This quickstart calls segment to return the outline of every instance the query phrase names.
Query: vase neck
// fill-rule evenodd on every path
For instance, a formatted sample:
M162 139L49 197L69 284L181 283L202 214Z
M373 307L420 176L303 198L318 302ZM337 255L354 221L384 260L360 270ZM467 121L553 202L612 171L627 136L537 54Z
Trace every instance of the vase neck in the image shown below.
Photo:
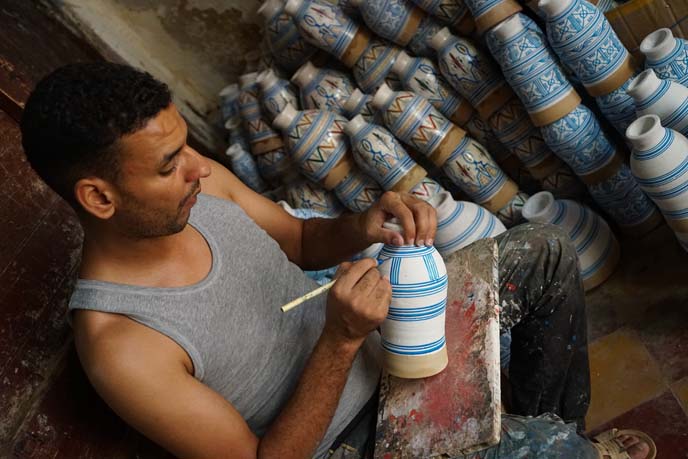
M666 28L662 28L648 35L640 44L640 49L649 61L658 61L660 60L672 52L676 45L676 41L670 29Z
M553 220L557 212L559 205L552 194L546 191L545 191L534 194L527 200L522 209L522 214L528 221L542 223L548 223Z
M647 69L639 74L631 83L626 92L634 99L639 102L648 98L657 91L662 81L657 77L652 69Z
M626 136L636 150L644 151L649 150L661 142L666 133L666 129L661 124L659 117L655 115L643 115L629 125L626 131Z
M540 0L538 4L538 8L545 13L548 18L551 18L558 15L567 9L575 0Z

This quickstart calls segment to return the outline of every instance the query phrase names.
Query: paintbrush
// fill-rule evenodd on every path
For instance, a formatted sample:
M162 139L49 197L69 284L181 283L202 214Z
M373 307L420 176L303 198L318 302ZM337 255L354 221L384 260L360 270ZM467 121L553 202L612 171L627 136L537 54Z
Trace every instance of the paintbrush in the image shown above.
M324 292L328 291L335 283L336 279L331 281L296 299L284 305L280 308L282 312L286 312L292 309L306 301L319 295ZM383 262L379 258L377 261L377 267Z

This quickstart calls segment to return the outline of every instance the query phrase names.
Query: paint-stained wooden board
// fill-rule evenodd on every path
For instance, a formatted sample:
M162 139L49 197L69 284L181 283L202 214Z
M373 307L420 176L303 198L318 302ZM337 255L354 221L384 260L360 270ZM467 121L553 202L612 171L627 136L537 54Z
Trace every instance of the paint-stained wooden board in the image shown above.
M394 377L385 373L382 379L376 433L375 459L380 459L429 457L443 455L453 456L463 454L495 444L499 441L500 423L500 408L499 331L497 245L493 239L483 239L449 256L445 261L448 273L448 292L446 322L446 340L450 363L443 372L430 378L413 380Z

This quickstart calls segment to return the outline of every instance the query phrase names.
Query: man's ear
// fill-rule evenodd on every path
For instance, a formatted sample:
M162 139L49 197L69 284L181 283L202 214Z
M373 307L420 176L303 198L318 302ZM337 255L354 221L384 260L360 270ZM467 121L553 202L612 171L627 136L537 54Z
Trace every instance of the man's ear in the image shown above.
M96 177L89 177L78 180L74 186L75 198L84 210L97 218L105 220L111 218L115 212L115 191L111 183Z

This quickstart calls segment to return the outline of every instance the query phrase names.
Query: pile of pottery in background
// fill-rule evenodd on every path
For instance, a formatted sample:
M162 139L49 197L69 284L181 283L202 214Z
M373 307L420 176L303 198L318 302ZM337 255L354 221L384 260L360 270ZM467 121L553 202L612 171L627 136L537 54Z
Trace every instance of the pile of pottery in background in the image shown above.
M577 248L586 290L600 284L611 274L619 260L619 245L605 219L577 201L591 202L623 232L641 236L666 220L688 251L688 139L688 67L688 46L664 28L646 37L640 48L646 56L646 70L639 74L631 57L600 10L584 0L540 0L538 14L545 22L545 32L511 0L269 0L258 9L266 23L261 62L220 94L225 125L229 132L231 166L239 178L259 193L276 187L291 207L334 218L346 209L363 212L387 190L412 193L436 207L439 225L435 245L443 257L480 238L494 236L525 219L564 226ZM627 139L628 145L616 142L601 126L595 114L583 103L571 80L591 96L610 125Z

